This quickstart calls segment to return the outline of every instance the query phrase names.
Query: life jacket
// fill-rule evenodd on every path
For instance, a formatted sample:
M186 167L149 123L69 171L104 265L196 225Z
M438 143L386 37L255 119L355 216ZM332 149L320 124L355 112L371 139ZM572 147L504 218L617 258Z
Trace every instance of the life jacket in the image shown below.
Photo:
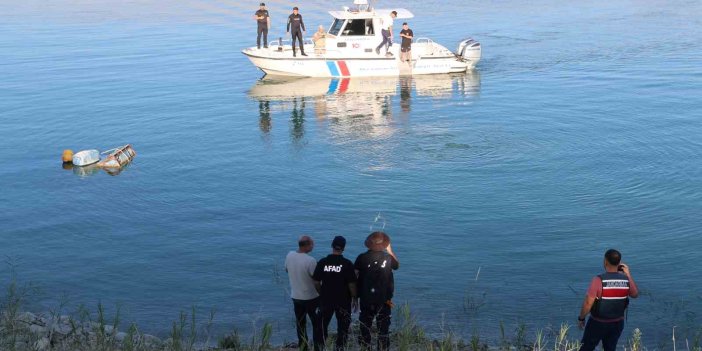
M590 312L593 317L601 319L617 319L625 316L625 311L629 302L629 281L627 276L622 273L608 272L598 275L601 279L602 289L601 296L596 299L592 307Z

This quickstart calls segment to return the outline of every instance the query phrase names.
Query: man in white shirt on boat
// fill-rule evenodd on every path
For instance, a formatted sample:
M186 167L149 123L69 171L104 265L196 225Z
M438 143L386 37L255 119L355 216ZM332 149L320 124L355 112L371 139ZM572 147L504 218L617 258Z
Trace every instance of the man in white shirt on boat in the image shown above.
M380 54L380 48L384 46L386 51L386 56L392 56L392 53L389 52L389 48L392 44L392 37L393 19L397 17L397 11L392 11L389 15L381 18L381 32L383 39L381 43L376 49L376 54Z

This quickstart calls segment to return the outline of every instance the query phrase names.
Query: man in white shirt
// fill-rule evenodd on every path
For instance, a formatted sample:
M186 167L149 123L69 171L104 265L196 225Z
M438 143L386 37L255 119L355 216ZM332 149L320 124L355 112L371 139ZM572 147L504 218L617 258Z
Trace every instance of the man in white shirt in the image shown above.
M393 34L392 36L393 19L397 17L397 11L392 11L389 16L384 16L381 20L381 32L383 39L381 43L376 49L376 54L380 54L380 48L384 46L386 51L386 56L392 56L392 53L388 52L389 48L392 44L392 40Z
M320 351L323 347L321 321L319 313L319 295L315 287L315 282L312 278L317 262L309 253L314 249L314 242L311 237L305 235L299 238L297 251L290 251L286 257L285 262L285 269L289 276L291 291L291 297L293 301L296 318L296 325L298 340L298 348L301 350L309 350L306 326L307 317L309 317L312 324L313 331L314 351Z

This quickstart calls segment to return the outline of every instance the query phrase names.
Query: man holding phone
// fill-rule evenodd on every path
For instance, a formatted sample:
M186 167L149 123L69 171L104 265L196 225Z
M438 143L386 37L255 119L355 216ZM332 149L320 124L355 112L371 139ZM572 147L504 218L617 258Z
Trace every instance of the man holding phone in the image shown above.
M639 294L637 287L631 275L628 265L621 263L621 253L613 248L605 252L604 263L605 273L595 276L592 280L584 300L578 319L578 324L581 329L585 329L582 340L580 351L593 351L601 340L604 351L615 351L618 340L623 330L625 317L625 312L629 302L629 297L637 298ZM587 314L591 315L585 324Z

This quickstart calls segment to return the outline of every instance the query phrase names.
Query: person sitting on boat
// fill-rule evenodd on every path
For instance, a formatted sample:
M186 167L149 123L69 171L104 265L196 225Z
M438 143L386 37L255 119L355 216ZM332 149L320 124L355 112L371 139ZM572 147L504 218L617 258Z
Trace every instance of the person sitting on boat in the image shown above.
M287 32L292 35L292 43L293 57L297 56L296 55L295 44L297 38L299 40L299 44L300 50L302 56L307 56L304 51L303 39L303 35L306 31L304 23L302 17L299 13L298 7L293 7L293 13L289 17L287 25Z
M392 53L389 52L389 48L392 44L392 35L393 19L397 17L397 11L393 11L387 16L381 18L381 25L382 29L381 32L383 39L381 43L376 49L376 54L380 54L380 48L385 46L386 52L386 56L392 56Z
M317 32L313 35L313 39L315 51L315 54L323 54L325 53L326 41L326 33L323 25L320 25Z
M413 36L413 31L409 27L407 22L403 22L403 29L399 32L402 39L401 48L400 61L410 63L411 59L411 47Z

